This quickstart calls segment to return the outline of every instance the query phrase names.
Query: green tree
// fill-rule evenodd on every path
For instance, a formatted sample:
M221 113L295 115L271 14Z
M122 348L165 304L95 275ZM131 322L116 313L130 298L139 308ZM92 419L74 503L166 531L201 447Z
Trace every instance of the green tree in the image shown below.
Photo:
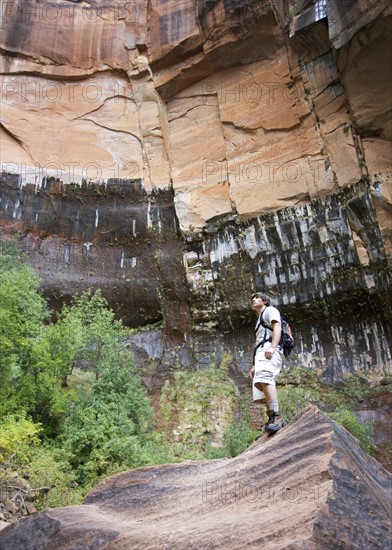
M94 382L91 392L85 396L84 402L80 402L66 422L62 439L63 447L76 474L78 482L85 485L93 483L99 477L127 468L132 468L153 462L151 427L151 410L148 398L132 365L130 354L118 344L117 350L113 346L110 353L105 354L105 362L101 364L99 379Z
M58 371L61 376L63 385L67 385L68 377L76 365L82 365L86 368L93 371L98 380L101 365L105 364L106 357L122 338L126 335L121 321L116 321L114 312L109 307L100 290L94 292L90 290L75 298L70 306L65 305L62 309L58 321L52 330L50 338L52 353L57 359L57 365Z
M0 403L0 413L8 410L10 405L9 401L15 393L15 387L25 371L31 368L33 348L39 338L44 322L48 317L47 305L43 297L39 294L38 289L40 283L39 279L28 265L24 264L23 256L18 251L13 243L6 243L2 242L0 258ZM31 372L33 377L37 375L33 368Z
M100 370L110 361L114 369L113 353L121 348L124 331L121 322L115 321L113 311L109 309L106 301L99 290L95 292L88 291L75 298L71 305L65 305L60 312L56 323L42 326L40 333L35 339L31 347L29 359L18 382L18 396L20 401L35 421L42 423L45 436L54 437L61 433L62 425L70 407L77 406L79 398L76 389L69 386L69 379L76 366L78 370L93 372L98 381Z

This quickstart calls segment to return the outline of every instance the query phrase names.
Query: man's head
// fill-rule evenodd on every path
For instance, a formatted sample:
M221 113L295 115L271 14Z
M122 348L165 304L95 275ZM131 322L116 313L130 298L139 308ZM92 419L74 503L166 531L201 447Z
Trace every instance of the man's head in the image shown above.
M259 312L265 306L269 306L270 304L270 297L265 294L261 292L255 292L251 297L251 307L257 312Z
M261 292L256 292L251 296L251 300L256 297L257 298L261 299L267 306L270 305L270 297L267 295Z

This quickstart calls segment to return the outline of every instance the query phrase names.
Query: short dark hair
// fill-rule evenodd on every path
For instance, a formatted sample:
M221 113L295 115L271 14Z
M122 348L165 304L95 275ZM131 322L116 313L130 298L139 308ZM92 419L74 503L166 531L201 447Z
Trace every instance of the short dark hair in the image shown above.
M261 292L254 292L256 293L252 294L251 299L252 299L255 297L262 299L264 303L268 306L270 305L270 297L267 295Z

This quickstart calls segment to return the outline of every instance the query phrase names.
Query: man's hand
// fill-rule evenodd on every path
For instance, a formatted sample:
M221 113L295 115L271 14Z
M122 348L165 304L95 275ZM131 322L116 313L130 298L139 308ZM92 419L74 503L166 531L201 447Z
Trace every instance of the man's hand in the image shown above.
M270 346L265 352L265 356L267 359L271 359L273 355L276 350L276 347L274 346Z
M250 377L253 381L255 371L255 367L253 366L249 374Z

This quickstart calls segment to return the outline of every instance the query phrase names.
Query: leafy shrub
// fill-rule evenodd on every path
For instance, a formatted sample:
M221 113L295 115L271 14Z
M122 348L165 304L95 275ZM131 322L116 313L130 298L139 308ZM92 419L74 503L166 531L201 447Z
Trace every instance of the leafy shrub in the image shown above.
M68 384L67 378L75 366L81 366L94 372L97 379L99 378L100 365L107 363L107 355L111 353L112 348L117 348L117 344L124 338L125 332L121 321L115 320L115 314L109 307L100 290L93 292L89 290L74 298L70 306L64 305L59 316L58 322L52 327L51 342L53 354L62 361L58 364L62 375L63 386Z
M76 473L78 483L89 486L101 477L119 471L152 463L154 459L163 458L162 453L157 452L158 440L152 435L151 410L148 398L141 384L140 378L133 369L129 352L119 349L110 357L106 356L107 363L101 366L100 378L94 382L84 401L76 405L75 409L65 423L61 439L64 450L73 469Z
M373 422L369 420L361 423L353 411L342 408L332 413L328 413L329 417L338 422L354 436L357 438L362 448L369 454L374 454L375 448L371 441L371 437L373 433Z
M244 452L253 441L258 433L256 430L252 429L248 421L244 420L239 420L231 425L225 432L224 443L230 457L234 457L243 452Z
M223 447L225 429L233 423L234 411L238 398L238 391L234 383L227 373L227 366L225 363L223 368L212 368L203 370L191 371L180 370L175 373L174 380L166 381L161 393L160 404L160 417L164 424L164 429L169 439L173 444L173 451L178 459L196 459L205 457L206 448L210 448L212 442L216 445Z
M286 386L288 385L305 387L309 389L320 389L320 383L318 375L316 371L312 369L308 368L296 367L291 368L282 370L277 380L278 386Z
M282 413L286 421L288 421L303 410L304 408L313 403L317 403L320 398L320 393L318 389L303 387L296 387L286 386L279 388L278 392L279 402Z
M30 455L29 465L24 469L28 471L29 480L29 484L36 493L34 504L37 510L80 504L83 498L85 491L83 487L78 485L75 474L72 470L62 450L48 445L42 445L33 449Z
M25 412L8 415L2 419L2 423L0 435L0 462L4 468L8 468L15 469L22 466L28 462L32 448L40 443L38 435L41 431L41 426L37 425L27 418Z
M42 485L50 489L39 494L39 506L52 506L78 502L89 486L102 476L128 468L173 460L168 445L153 429L149 400L124 343L125 332L121 322L115 319L100 291L84 293L62 308L56 323L49 323L46 303L37 290L39 281L32 269L25 264L25 257L15 245L0 243L0 414L4 415L0 440L0 462L25 471L36 485Z
M358 403L364 399L370 394L372 390L367 380L357 375L355 376L351 375L345 377L343 385L339 389L339 393L342 399L343 404L347 405L354 406Z

